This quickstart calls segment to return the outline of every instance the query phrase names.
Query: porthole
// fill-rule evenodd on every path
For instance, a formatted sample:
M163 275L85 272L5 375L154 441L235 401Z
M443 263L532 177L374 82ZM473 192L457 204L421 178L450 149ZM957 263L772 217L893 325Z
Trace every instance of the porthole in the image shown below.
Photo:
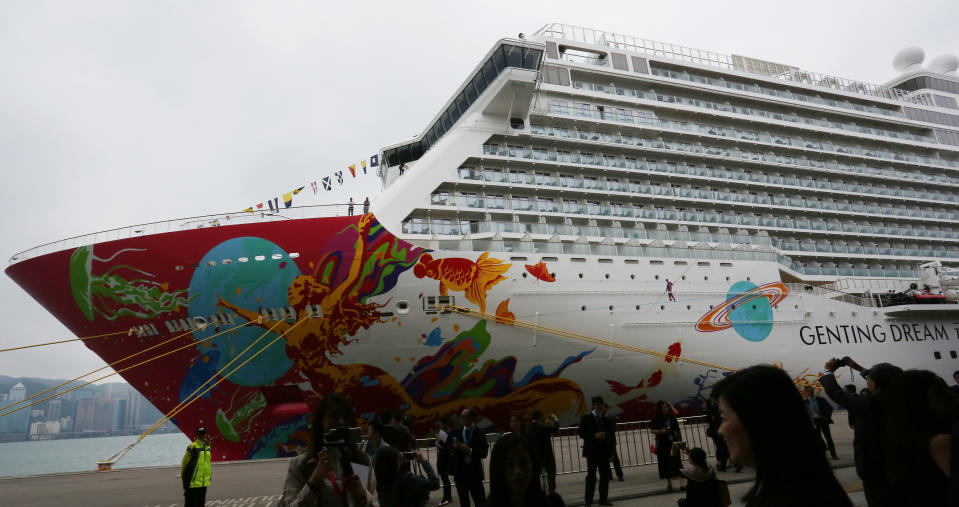
M610 276L607 272L607 274L605 274L605 278L608 279L610 278Z
M730 306L731 310L735 310L736 309L736 305L734 304Z
M409 313L410 307L409 303L405 300L401 300L396 302L396 310L398 314L404 315Z
M204 328L208 323L206 319L201 316L197 316L192 319L194 325L198 328Z
M641 306L639 305L635 305L635 308L637 311L640 310Z
M549 274L551 275L550 276L554 278L555 280L556 276L556 273L554 272Z
M581 307L581 311L586 311L586 306L584 305L582 306Z
M282 254L272 254L271 258L275 260L278 260L282 258L283 257Z
M185 269L183 265L178 265L173 268L177 271L181 271Z
M710 305L709 308L710 310L714 309L714 305Z
M686 280L686 275L682 275L681 278L682 280Z
M630 279L635 279L635 274L631 274L630 277Z
M216 264L216 262L211 260L206 263L209 266L215 266Z
M523 278L526 278L527 276L527 272L523 272L522 275Z
M747 276L746 280L749 281L751 281L751 277Z
M754 303L754 305L752 305L752 309L755 310L757 309L757 307Z
M941 352L939 351L935 351L934 353L934 357L936 360L940 360L941 358Z
M665 309L665 305L661 305L660 307L662 311L663 310Z
M658 280L660 279L658 278L660 278L658 274L656 276L655 274L655 279Z
M796 305L794 305L794 309L797 309L798 311L798 304Z
M221 264L226 265L228 265L232 263L232 260L228 259L223 259L222 261L221 259Z
M581 280L583 277L583 273L579 273L578 276Z
M301 255L298 253L293 252L295 253L289 253L289 258L297 258Z
M262 255L258 255L253 258L257 261L263 261L267 258L266 257Z
M249 261L249 258L247 257L240 257L236 260L238 260L238 262L245 263Z
M614 311L614 305L609 305L608 307L610 312Z
M709 276L707 274L705 277L704 275L704 280L707 281L709 280Z
M691 309L691 305L686 305L687 310L690 310Z

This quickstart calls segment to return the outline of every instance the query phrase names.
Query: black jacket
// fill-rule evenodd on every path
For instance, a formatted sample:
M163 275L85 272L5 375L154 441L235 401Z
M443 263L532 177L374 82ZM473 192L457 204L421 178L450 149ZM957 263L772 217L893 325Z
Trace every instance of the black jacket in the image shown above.
M580 424L577 433L583 440L583 451L582 455L588 459L596 459L601 460L608 459L610 450L609 445L606 439L599 439L595 437L596 433L605 432L609 433L608 420L604 417L590 412L581 416Z
M816 396L815 399L817 403L820 415L820 418L829 424L833 424L833 420L830 418L833 412L833 408L822 396ZM803 400L807 401L808 404L808 400Z
M527 426L527 435L531 445L543 463L555 461L555 458L551 439L553 434L557 432L559 428L559 422L551 422L547 424L543 424L536 421L531 421Z
M876 394L869 393L862 395L847 393L841 388L833 375L823 375L819 380L827 396L836 403L845 407L853 414L855 435L853 443L857 475L862 479L879 480L885 480L885 455L884 451L885 425L885 401L882 393Z
M453 453L454 459L454 469L456 474L477 474L482 479L484 476L482 465L482 459L487 458L489 447L487 441L485 432L474 424L471 428L459 428L453 431L453 439L458 442L462 442L469 446L471 452L467 453L458 449L454 449Z

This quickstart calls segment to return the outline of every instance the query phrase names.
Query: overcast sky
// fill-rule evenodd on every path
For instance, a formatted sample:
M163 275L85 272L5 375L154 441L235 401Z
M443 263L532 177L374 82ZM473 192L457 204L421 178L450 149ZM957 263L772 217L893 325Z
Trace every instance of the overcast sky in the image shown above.
M956 0L919 1L691 2L477 1L391 2L85 1L0 0L0 199L6 210L0 223L0 254L5 258L30 247L76 235L146 222L239 210L346 167L382 147L418 134L498 38L533 32L548 22L561 22L719 52L739 54L879 84L895 77L890 60L899 49L912 44L926 49L926 62L945 52L959 52ZM0 278L0 349L73 336L5 275ZM102 367L102 361L80 344L70 344L0 354L0 375L61 378ZM308 190L295 204L339 202L377 193L380 183L370 176L365 185L351 181L346 194L315 196Z

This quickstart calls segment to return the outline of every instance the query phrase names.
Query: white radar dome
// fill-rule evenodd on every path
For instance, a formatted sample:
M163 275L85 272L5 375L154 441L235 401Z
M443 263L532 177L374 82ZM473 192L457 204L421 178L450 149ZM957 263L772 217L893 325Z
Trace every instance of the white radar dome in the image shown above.
M959 70L959 57L951 54L945 54L937 57L931 61L928 67L929 70L936 73L943 74L955 73L958 68Z
M924 49L914 46L905 48L897 53L893 60L894 69L900 72L906 72L920 69L925 56Z

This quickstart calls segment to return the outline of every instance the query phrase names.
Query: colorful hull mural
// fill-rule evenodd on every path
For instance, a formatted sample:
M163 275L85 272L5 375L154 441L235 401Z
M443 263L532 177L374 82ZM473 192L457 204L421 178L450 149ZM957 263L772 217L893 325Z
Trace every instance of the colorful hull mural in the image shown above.
M165 414L194 398L173 420L188 435L199 425L213 428L217 461L291 456L308 442L308 411L326 393L345 393L364 423L383 411L403 411L413 419L415 434L429 435L437 418L475 407L492 429L506 427L510 415L542 410L573 424L592 395L602 395L622 420L648 419L658 398L670 400L686 414L697 414L715 382L735 368L758 363L780 364L800 383L813 383L827 358L849 354L865 365L895 357L903 367L928 367L948 377L957 365L945 361L929 364L934 350L944 357L959 336L952 312L906 320L780 281L776 263L753 261L719 263L551 255L545 258L530 253L428 251L395 237L370 215L212 227L124 239L57 252L14 263L5 272L79 337L134 329L135 333L84 342L109 364L171 339L166 345L115 365L115 370L182 346L186 348L121 374ZM675 301L668 301L661 287L663 279L675 280ZM466 307L483 315L445 312L442 305Z
M535 405L554 413L577 412L585 408L584 396L578 385L560 375L590 352L586 349L551 369L518 370L515 356L491 358L486 353L492 339L485 320L476 321L417 359L404 377L396 377L376 365L344 361L344 352L360 343L371 328L394 324L371 299L393 292L401 276L415 266L446 284L441 290L463 291L484 309L486 292L507 268L484 253L476 264L462 258L431 261L430 254L394 237L370 215L300 221L293 228L282 224L214 228L99 244L35 258L12 266L7 272L80 337L137 327L137 335L85 343L109 364L184 332L184 338L156 351L162 352L195 340L198 345L122 374L164 413L202 393L173 419L186 434L201 424L218 428L217 459L250 459L290 455L302 444L307 431L306 411L325 393L344 392L365 421L384 410L403 410L412 418L419 432L428 432L437 418L454 414L466 406L478 409L490 420L506 422L510 415ZM401 329L390 329L395 339L418 343L413 327L406 338ZM253 357L210 391L204 390L249 358ZM60 273L64 276L37 277L35 273ZM248 322L227 334L214 335Z

